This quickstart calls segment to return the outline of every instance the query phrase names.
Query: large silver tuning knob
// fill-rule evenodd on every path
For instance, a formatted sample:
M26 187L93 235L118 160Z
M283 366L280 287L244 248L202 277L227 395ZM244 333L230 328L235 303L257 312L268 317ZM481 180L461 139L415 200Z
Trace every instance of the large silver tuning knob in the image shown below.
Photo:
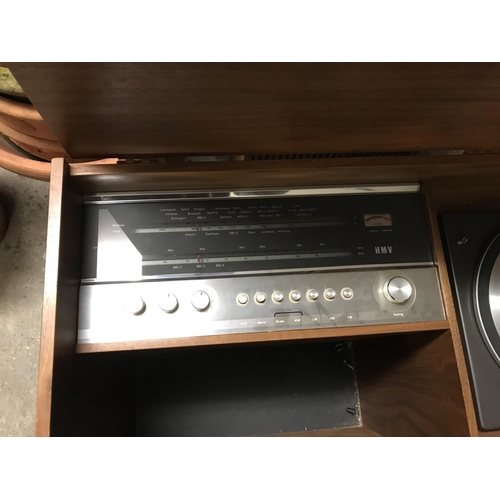
M384 285L383 290L384 297L391 303L400 304L407 302L410 298L412 296L413 290L412 284L406 279L402 277L394 277L386 282Z

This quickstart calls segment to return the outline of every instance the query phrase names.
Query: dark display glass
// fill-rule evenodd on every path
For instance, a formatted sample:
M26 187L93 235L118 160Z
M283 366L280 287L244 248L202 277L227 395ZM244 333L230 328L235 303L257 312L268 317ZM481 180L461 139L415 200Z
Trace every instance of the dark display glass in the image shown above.
M216 275L222 273L247 273L404 262L408 263L430 261L431 255L427 240L426 226L419 194L390 194L386 195L360 195L178 201L99 204L90 204L85 206L84 278L99 281L125 281L146 278L185 275Z

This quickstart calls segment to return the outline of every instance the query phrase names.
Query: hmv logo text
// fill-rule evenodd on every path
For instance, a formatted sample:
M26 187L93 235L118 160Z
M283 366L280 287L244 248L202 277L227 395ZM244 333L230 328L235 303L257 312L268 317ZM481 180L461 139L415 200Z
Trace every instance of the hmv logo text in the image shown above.
M393 247L391 246L376 246L375 249L375 253L378 254L392 254Z

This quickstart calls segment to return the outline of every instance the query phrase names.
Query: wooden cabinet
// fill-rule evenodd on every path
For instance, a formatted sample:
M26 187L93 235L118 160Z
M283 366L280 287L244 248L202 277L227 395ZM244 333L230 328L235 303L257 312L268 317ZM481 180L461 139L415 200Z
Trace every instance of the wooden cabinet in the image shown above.
M500 208L497 192L500 181L498 118L500 111L500 66L496 64L157 64L12 64L13 73L71 157L85 159L112 156L125 159L114 165L52 161L43 323L42 328L36 431L38 435L134 435L225 434L250 434L422 436L498 434L479 433L437 219L442 211ZM432 322L214 336L196 340L146 341L127 351L118 345L115 352L76 352L76 332L81 255L83 195L88 193L177 190L228 189L394 183L420 182L424 193L435 262L438 268L447 320ZM296 413L294 422L264 417L289 403ZM321 425L321 412L340 415L330 420L338 425L308 428L308 421ZM301 369L274 363L282 349ZM214 369L200 372L200 364L216 359L226 378ZM219 161L183 161L185 156L220 155ZM233 425L235 418L260 413L260 420ZM288 373L291 384L280 384L277 372ZM289 391L299 386L304 398L299 401ZM329 378L329 370L338 370L338 378ZM233 401L229 409L220 402Z

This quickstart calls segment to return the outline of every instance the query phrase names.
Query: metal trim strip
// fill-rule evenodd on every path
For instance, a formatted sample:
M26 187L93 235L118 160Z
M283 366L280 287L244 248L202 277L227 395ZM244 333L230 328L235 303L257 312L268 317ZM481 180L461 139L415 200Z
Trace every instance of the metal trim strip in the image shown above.
M81 280L81 285L132 283L138 283L163 280L170 280L172 281L184 279L212 279L233 276L273 275L284 274L311 274L320 272L353 270L360 269L372 270L383 269L397 269L421 267L436 267L435 262L420 262L416 263L402 263L396 264L392 263L375 265L371 264L348 266L334 266L315 268L305 268L255 271L245 271L220 273L186 274L169 275L147 276L139 280L115 281L110 281L98 280L94 278L86 278Z
M203 191L144 192L98 193L84 196L84 204L140 203L180 200L190 201L195 200L240 199L244 198L297 197L311 196L385 194L413 193L420 192L420 183L410 184L332 186L331 187L291 189L285 188L281 189L249 190L229 191L225 190Z

